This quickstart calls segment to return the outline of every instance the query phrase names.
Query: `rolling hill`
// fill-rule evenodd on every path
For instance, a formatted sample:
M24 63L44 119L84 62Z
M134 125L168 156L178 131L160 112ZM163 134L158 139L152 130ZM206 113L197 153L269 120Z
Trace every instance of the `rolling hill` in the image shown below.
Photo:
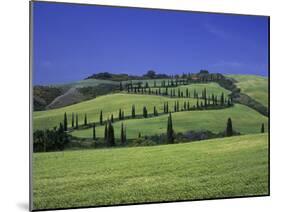
M226 96L232 92L230 91L225 89L220 86L216 83L212 82L213 83L199 83L187 85L183 85L173 88L172 87L168 88L168 95L172 89L175 89L176 95L177 96L178 89L182 92L184 97L186 96L186 90L187 88L190 93L191 97L194 97L193 94L194 91L196 91L200 97L205 87L206 89L207 96L211 96L212 94L220 96L222 92ZM163 93L167 90L165 88L161 88L161 93ZM153 91L160 90L157 88L152 88Z
M209 130L215 132L221 132L225 130L226 122L229 117L231 117L233 124L233 128L237 131L244 134L256 133L260 133L261 124L264 123L267 132L267 128L268 118L262 115L256 111L246 106L239 104L235 104L235 106L230 108L216 110L194 111L177 112L172 114L173 124L174 130L177 132L184 132L194 130ZM166 114L161 116L153 118L142 119L138 119L126 120L122 121L126 127L127 135L128 138L137 138L139 131L143 135L149 136L164 133L166 133L167 127L167 123L168 115ZM92 129L88 128L90 129L76 130L71 133L74 136L85 138L92 138ZM120 137L120 130L121 122L114 123L115 136L118 138ZM104 126L100 126L96 128L96 132L97 136L102 138L104 134Z
M227 197L249 196L256 195L268 195L268 134L262 134L250 135L181 144L165 145L150 147L141 147L74 151L44 153L33 153L33 179L34 209L79 207L88 206L110 205L136 203L172 201Z
M78 113L79 117L79 123L82 124L84 120L84 115L87 114L88 120L89 122L98 121L101 109L103 112L103 116L105 120L112 114L117 118L120 107L124 111L125 115L131 115L131 110L133 103L136 108L136 114L142 114L143 106L147 107L149 113L153 113L152 112L155 105L160 113L163 111L164 102L169 102L171 111L175 101L179 101L182 108L183 102L188 100L191 106L195 105L197 101L196 99L175 98L171 98L160 96L151 95L131 94L120 93L114 94L104 95L91 100L86 101L61 108L43 111L37 111L33 113L34 123L34 129L41 129L52 128L62 122L65 111L68 116L68 120L71 120L72 113Z
M269 78L260 76L254 75L227 75L227 76L236 80L237 81L236 85L241 89L241 92L246 94L262 104L266 107L268 107L268 79Z

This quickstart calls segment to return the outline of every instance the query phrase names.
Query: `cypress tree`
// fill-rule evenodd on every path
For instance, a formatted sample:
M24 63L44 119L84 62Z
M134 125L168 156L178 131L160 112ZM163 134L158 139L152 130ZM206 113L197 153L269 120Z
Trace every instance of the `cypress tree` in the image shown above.
M93 123L93 140L96 140L96 134L95 127L95 123Z
M64 116L64 124L63 128L64 126L64 131L67 131L68 129L67 123L68 125L67 120L67 115L65 111Z
M135 105L132 105L132 118L135 118Z
M104 124L103 123L103 113L101 109L100 114L100 125Z
M141 138L141 132L139 132L138 137L139 138Z
M173 126L171 114L170 112L169 114L167 126L167 139L168 143L174 143L174 135Z
M119 109L119 113L118 118L120 121L122 118L122 114L121 109Z
M76 129L78 129L78 114L76 112Z
M177 101L177 112L179 112L179 101Z
M166 113L170 112L169 111L169 106L167 101L166 108Z
M121 124L120 140L121 144L124 145L125 143L125 135L123 121Z
M213 93L212 95L212 103L214 106L215 102L215 98Z
M73 129L74 127L74 113L72 113L72 125L71 125Z
M187 110L187 105L185 100L184 105L184 110Z
M84 121L84 125L87 126L87 114L85 114Z
M177 104L175 100L174 107L174 112L177 112Z
M127 127L124 127L124 141L125 145L127 141L126 128Z
M122 120L124 120L124 111L122 111Z
M233 134L232 123L231 118L228 118L226 132L226 136L232 136Z
M262 123L261 129L261 133L264 133L265 132L264 123Z
M157 112L156 111L156 107L154 105L153 112L153 113L155 117Z
M147 109L145 105L143 108L143 117L146 118L147 118Z
M114 118L112 113L111 115L111 120L112 124L114 122Z
M224 105L224 93L222 92L221 96L221 100L220 101L221 105Z
M114 129L112 124L110 120L109 122L107 132L107 142L108 146L115 146L115 142Z
M107 122L105 122L104 136L104 139L107 144L107 139L108 131Z

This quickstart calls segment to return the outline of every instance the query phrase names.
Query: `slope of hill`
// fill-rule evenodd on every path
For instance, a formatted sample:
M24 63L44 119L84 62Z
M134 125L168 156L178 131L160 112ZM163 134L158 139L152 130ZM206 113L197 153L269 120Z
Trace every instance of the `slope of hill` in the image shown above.
M236 85L241 89L241 92L246 94L262 104L266 107L268 107L268 79L269 78L260 76L254 75L227 75L227 76L236 80L237 81Z
M92 206L136 203L184 200L261 195L268 195L268 134L257 134L189 143L148 147L127 148L92 150L58 152L48 153L33 153L33 171L34 209Z
M225 130L227 118L231 117L234 129L239 132L244 134L255 133L259 133L261 128L261 124L264 123L265 125L265 130L267 131L268 118L262 115L256 111L246 106L239 104L235 104L235 106L230 108L217 110L195 111L189 111L174 113L172 115L173 123L173 127L176 132L184 132L194 130L209 130L213 132L221 132ZM149 136L164 133L166 133L167 127L167 123L168 115L163 115L158 117L145 119L140 119L126 120L122 121L126 127L127 137L130 138L137 138L140 131L143 136L145 135ZM90 127L89 129L77 130L73 131L71 134L78 137L87 138L92 138L92 130ZM121 122L114 123L115 136L118 138L120 137L120 132ZM104 134L104 125L96 128L97 136L103 138Z
M223 92L225 96L226 96L232 92L228 90L223 88L216 83L212 82L213 83L199 83L187 85L183 85L176 87L172 87L168 88L168 94L170 94L170 92L173 88L174 89L176 93L176 97L178 94L178 90L181 90L179 91L184 93L183 94L184 98L186 95L186 90L187 88L190 93L191 97L194 97L193 92L196 91L200 97L201 95L202 97L202 92L206 87L206 94L211 97L212 94L220 96ZM161 88L161 93L164 93L166 90L166 88ZM159 90L159 88L152 88L153 91Z
M131 94L120 93L116 94L104 95L91 100L86 101L76 104L61 108L43 111L37 111L33 113L34 121L34 129L42 129L51 128L58 125L59 123L63 121L64 113L66 112L68 116L68 120L70 120L72 113L78 113L79 117L79 122L81 125L84 121L84 115L87 114L88 122L99 121L100 112L102 109L104 120L106 120L112 113L116 117L118 117L119 109L122 109L126 115L131 115L132 104L134 104L136 108L136 114L143 114L143 106L147 107L149 113L153 113L153 107L156 106L159 112L163 112L163 108L164 102L169 102L170 109L173 110L174 102L178 100L182 108L183 102L188 100L191 106L196 104L197 100L193 99L177 98L171 98L151 95ZM71 124L69 121L69 125Z
M33 90L34 108L35 111L57 108L66 106L84 101L94 97L110 93L118 89L119 89L119 83L108 80L87 79L83 80L64 84L55 84L47 86L34 86Z

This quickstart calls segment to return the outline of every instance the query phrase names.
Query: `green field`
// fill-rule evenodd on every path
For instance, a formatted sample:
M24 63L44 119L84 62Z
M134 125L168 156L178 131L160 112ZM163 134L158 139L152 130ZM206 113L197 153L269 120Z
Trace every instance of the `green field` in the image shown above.
M153 107L156 106L159 113L163 112L163 108L164 102L169 102L170 109L173 110L174 102L178 100L180 102L180 106L183 107L183 102L188 100L191 106L196 104L197 100L193 99L189 99L181 98L181 99L158 96L151 95L129 94L119 93L121 94L113 94L101 96L94 99L69 106L57 109L42 111L37 111L33 113L34 129L42 129L51 128L58 125L59 123L63 121L65 111L68 115L69 125L71 124L71 113L78 113L79 117L79 122L81 125L84 121L84 115L87 114L88 122L95 122L99 121L100 110L103 110L103 116L105 121L112 114L117 118L120 107L124 111L125 115L131 115L131 109L133 104L135 104L136 110L136 114L143 114L143 106L147 107L149 113L153 113Z
M137 203L184 200L255 195L268 195L268 134L263 134L250 135L181 144L165 145L150 147L143 147L108 149L73 151L46 153L33 153L33 179L34 209L59 208Z
M202 92L206 87L207 97L210 96L210 98L212 94L216 95L219 97L223 92L225 96L226 96L231 93L230 91L223 88L216 83L197 83L199 84L182 85L174 88L172 87L168 88L168 94L170 94L170 90L173 89L175 89L175 93L177 97L179 88L185 98L186 94L186 87L189 90L191 97L194 97L194 90L199 94L197 95L202 96ZM161 93L164 93L166 90L166 88L161 88ZM157 88L152 88L151 90L155 91L156 90L160 90Z
M173 127L176 132L184 132L192 130L205 130L207 129L213 132L221 132L225 130L226 120L231 117L233 125L234 130L244 134L255 133L260 133L261 124L264 123L265 125L265 130L267 131L268 118L262 115L256 111L246 106L238 104L235 104L235 106L230 108L217 110L195 111L189 111L173 113L172 115L173 121ZM127 138L137 138L139 131L143 135L153 135L157 134L166 133L168 115L165 114L161 116L153 118L144 119L140 119L124 120L123 123L125 124L127 131ZM78 137L88 138L92 138L92 129L77 130L72 132L71 134ZM120 130L121 122L114 123L115 135L118 139L120 136ZM104 135L104 126L96 127L97 136L102 138Z
M235 84L240 88L241 88L241 92L246 94L262 104L267 107L268 107L268 79L269 78L260 76L254 75L226 75L238 81L239 82Z

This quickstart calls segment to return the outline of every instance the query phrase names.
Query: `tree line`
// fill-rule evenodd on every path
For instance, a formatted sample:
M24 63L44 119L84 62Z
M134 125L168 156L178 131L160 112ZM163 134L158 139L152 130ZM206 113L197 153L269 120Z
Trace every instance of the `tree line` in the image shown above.
M227 107L233 106L233 103L229 99L224 101L224 96L222 92L220 101L216 101L215 97L213 102L213 100L206 99L202 100L197 99L196 105L191 106L189 101L185 101L180 104L180 100L174 101L173 105L170 105L169 102L163 102L163 109L161 114L166 114L170 112L191 111L199 110L214 109L221 109ZM148 111L147 106L143 106L142 110L142 114L136 114L136 108L134 103L131 108L131 113L126 116L124 111L120 108L118 112L118 116L116 118L112 113L109 118L112 124L116 121L119 121L131 118L133 119L138 117L139 118L146 118L160 115L156 106L153 106L153 110L150 114ZM80 126L85 127L89 127L88 119L86 114L84 114L84 120L82 125L79 125L79 118L78 113L72 113L71 118L71 129L78 129ZM64 115L63 126L65 131L67 131L69 127L67 114L65 111ZM100 110L99 119L98 125L103 125L104 123L103 110Z

